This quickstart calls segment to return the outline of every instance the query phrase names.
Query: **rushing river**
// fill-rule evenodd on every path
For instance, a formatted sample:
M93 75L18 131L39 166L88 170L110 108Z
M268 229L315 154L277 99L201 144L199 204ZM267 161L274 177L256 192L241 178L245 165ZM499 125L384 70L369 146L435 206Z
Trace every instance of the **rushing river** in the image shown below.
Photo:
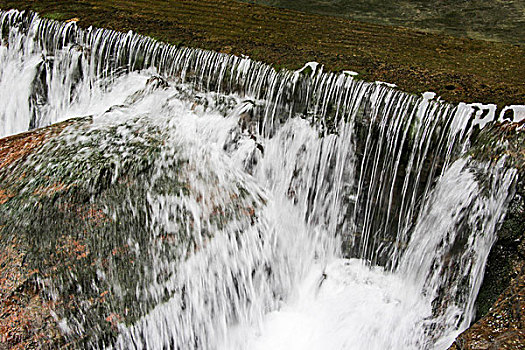
M504 167L503 161L495 165L477 162L467 156L473 131L497 117L495 105L468 104L451 105L435 99L430 92L421 97L406 94L382 83L356 81L352 73L323 73L321 67L311 63L298 72L280 71L246 58L193 49L172 47L132 33L123 34L101 29L80 29L74 24L43 20L34 15L12 11L1 13L0 80L0 135L7 136L75 117L93 116L88 127L69 131L60 136L73 149L81 150L65 167L88 163L97 152L114 161L117 170L151 137L158 141L158 152L147 153L152 167L142 186L143 196L137 201L131 192L104 208L104 214L117 220L123 211L144 219L145 240L138 240L133 224L117 232L143 262L139 269L126 272L137 276L134 291L123 291L123 278L97 270L98 283L127 298L139 317L118 323L118 331L109 343L91 343L93 347L155 349L446 349L471 322L475 312L474 305L497 226L504 214L515 172ZM55 316L65 337L80 338L92 327L87 314L70 318L59 314ZM35 169L53 168L54 158L32 164ZM174 191L162 187L181 183L187 184ZM110 241L116 238L106 235L99 239Z

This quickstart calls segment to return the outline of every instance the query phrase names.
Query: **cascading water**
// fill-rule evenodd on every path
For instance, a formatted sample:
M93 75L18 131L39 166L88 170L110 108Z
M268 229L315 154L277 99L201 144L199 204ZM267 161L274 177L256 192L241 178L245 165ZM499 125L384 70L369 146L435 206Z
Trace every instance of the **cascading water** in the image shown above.
M101 206L103 216L116 223L111 232L93 230L90 251L96 268L94 281L81 283L73 273L41 282L54 300L62 299L71 284L80 296L109 289L116 301L103 312L120 314L115 334L102 337L95 312L86 301L73 313L54 314L66 339L86 341L90 347L153 349L445 349L473 320L474 303L498 223L504 214L515 172L498 165L479 163L465 155L477 127L495 118L495 106L478 104L451 106L426 94L422 99L393 89L385 84L356 81L352 75L325 73L312 63L299 72L277 71L260 62L208 51L174 47L132 33L124 34L41 19L35 14L10 11L1 13L0 92L0 135L5 136L78 116L92 116L92 121L81 128L68 128L23 165L51 184L69 181L71 187L84 187L87 178L91 204ZM28 218L13 218L12 230L33 225L32 208L25 208ZM132 264L122 265L112 257L124 246L130 251ZM129 164L144 164L136 170L138 186L128 180ZM111 164L103 172L91 174L95 162ZM31 192L33 181L18 184L23 192ZM77 150L75 156L62 157L64 148ZM128 186L123 192L112 194L111 187ZM103 180L104 185L89 183L90 176ZM105 195L95 192L102 185Z

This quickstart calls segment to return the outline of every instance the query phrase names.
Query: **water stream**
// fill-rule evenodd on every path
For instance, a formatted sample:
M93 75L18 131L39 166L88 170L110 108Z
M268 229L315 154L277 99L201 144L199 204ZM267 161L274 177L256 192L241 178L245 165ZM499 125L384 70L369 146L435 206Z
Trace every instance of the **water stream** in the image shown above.
M297 72L281 71L248 59L203 50L173 47L132 33L125 34L45 20L32 13L1 12L0 83L0 136L10 135L75 117L92 115L92 122L83 129L68 129L41 154L59 154L60 146L80 150L71 160L34 156L27 163L53 184L56 168L68 175L100 154L113 163L110 183L116 186L141 147L155 147L156 151L144 153L150 167L140 183L140 196L130 190L102 207L103 214L117 222L137 218L135 223L96 238L108 243L125 241L137 261L122 273L99 268L93 289L109 288L135 315L117 322L115 337L87 340L91 347L133 349L446 349L460 332L468 327L475 313L474 304L497 227L504 214L515 172L505 168L504 159L497 164L479 163L466 155L476 129L497 118L495 105L474 104L449 105L428 94L420 97L406 94L383 83L358 82L351 74L325 73L314 63ZM100 329L89 320L89 306L73 316L57 313L56 318L64 335L75 340ZM49 281L48 288L60 299L62 281ZM134 289L125 291L132 278Z

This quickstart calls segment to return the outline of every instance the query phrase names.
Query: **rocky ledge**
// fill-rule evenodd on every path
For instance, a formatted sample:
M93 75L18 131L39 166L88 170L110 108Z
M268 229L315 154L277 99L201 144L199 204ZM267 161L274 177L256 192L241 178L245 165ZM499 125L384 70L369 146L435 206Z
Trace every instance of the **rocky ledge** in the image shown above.
M150 1L118 0L111 1L101 0L52 0L24 1L0 0L0 8L4 10L12 8L33 10L48 18L60 20L73 20L83 27L93 26L126 32L130 30L173 44L207 49L240 55L247 55L256 60L265 62L279 68L298 69L307 62L316 61L332 71L352 70L360 73L360 78L370 81L383 81L397 84L401 90L419 94L426 91L433 91L450 103L469 102L495 103L501 108L506 105L521 104L525 99L525 50L522 46L461 38L418 31L405 28L363 23L341 18L317 15L228 0Z

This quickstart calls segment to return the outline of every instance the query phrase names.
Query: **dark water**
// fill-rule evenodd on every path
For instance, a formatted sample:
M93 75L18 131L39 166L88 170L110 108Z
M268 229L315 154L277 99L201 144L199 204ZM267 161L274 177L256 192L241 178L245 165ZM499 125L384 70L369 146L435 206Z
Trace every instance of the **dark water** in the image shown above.
M251 0L246 2L268 5L313 13L340 16L355 20L389 25L404 26L426 31L439 32L451 35L479 39L498 41L521 45L525 44L525 0L439 0L435 1L409 0L388 1L382 0Z

